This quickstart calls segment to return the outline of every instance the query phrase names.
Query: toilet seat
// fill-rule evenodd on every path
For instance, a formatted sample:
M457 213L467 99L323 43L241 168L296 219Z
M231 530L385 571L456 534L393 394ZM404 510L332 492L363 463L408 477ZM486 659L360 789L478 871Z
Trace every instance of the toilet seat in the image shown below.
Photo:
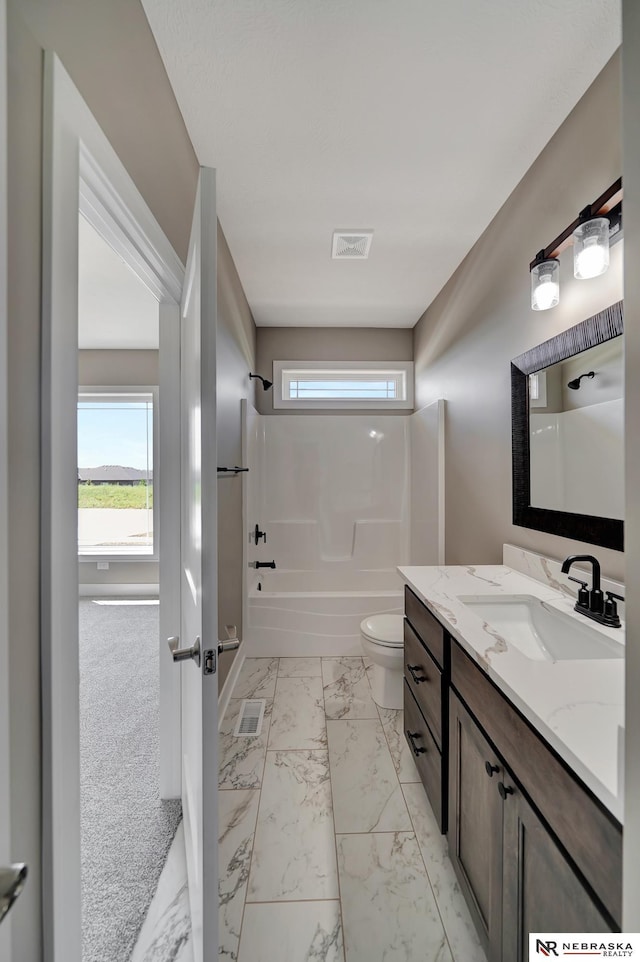
M396 614L376 614L366 618L361 622L360 629L363 636L373 644L389 648L400 648L404 647L403 626L403 616Z

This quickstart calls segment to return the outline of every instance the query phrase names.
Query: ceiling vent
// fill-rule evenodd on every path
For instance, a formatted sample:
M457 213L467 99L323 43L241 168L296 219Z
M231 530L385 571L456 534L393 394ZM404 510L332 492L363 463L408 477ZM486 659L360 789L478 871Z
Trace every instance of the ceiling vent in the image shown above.
M351 231L334 231L332 245L332 259L368 259L372 241L373 230L353 230Z

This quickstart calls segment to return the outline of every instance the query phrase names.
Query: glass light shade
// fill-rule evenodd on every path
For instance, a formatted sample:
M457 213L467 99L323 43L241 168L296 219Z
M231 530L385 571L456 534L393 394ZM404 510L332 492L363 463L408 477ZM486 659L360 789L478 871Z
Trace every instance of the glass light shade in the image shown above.
M579 279L586 279L596 277L604 273L609 265L609 220L605 217L597 217L584 222L577 227L573 234L574 266L574 276Z
M556 306L559 302L559 261L554 258L539 262L531 270L531 306L533 310L546 310Z

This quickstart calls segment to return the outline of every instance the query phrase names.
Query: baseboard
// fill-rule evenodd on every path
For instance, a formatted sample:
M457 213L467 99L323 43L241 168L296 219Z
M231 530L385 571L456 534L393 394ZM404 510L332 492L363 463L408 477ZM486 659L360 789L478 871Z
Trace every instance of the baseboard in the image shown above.
M99 583L97 584L79 583L79 596L84 597L88 596L95 597L159 597L159 584L147 583L149 584L131 584Z
M246 656L244 650L245 646L242 641L218 698L218 715L219 727L221 725L228 706L231 695Z

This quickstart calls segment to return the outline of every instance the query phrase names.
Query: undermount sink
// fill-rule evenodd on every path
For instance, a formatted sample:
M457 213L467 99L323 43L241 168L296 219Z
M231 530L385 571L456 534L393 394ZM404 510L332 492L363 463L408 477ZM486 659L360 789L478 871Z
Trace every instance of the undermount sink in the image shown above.
M624 647L588 623L583 623L532 595L496 596L478 595L474 596L460 596L459 600L481 619L492 635L497 635L530 659L551 661L624 658Z

